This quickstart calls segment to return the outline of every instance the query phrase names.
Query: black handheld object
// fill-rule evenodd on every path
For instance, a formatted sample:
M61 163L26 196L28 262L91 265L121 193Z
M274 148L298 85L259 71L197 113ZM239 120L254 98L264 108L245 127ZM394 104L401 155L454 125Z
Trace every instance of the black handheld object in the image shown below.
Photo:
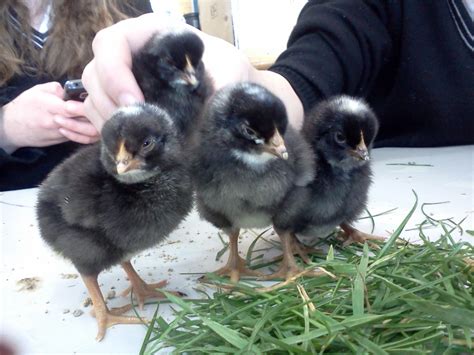
M88 94L86 90L84 88L81 79L76 79L78 80L72 80L66 81L65 85L64 86L64 100L72 100L79 101L83 102L87 96Z

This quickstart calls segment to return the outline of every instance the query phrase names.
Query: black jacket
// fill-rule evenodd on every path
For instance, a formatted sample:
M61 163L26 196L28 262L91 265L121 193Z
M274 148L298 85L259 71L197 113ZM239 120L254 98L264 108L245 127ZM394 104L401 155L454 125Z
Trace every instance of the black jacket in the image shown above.
M283 52L271 69L287 78L302 101L306 112L322 99L341 93L365 97L377 113L381 123L376 146L433 146L474 144L474 24L462 0L439 0L435 1L415 0L319 0L309 2L303 9L288 42L288 49Z
M21 148L10 155L0 148L0 191L3 191L35 187L43 180L52 169L82 145L72 142L68 142L43 148L33 148L29 147ZM58 81L63 85L66 80L75 78L55 78L48 76L42 76L25 74L15 76L4 86L0 87L0 107L15 99L18 95L36 85L53 81ZM129 5L122 8L123 12L131 16L131 17L152 11L149 0L132 0ZM36 30L35 35L40 35Z

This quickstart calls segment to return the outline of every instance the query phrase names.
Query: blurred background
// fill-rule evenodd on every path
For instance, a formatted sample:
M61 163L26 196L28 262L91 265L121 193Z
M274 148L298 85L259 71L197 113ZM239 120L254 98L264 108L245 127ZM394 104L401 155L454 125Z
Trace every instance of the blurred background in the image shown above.
M245 53L256 67L263 69L271 65L279 54L285 49L287 40L301 9L308 0L179 0L150 0L155 11L166 11L172 14L181 14L185 19L187 23L202 30L207 33L223 39L235 45Z

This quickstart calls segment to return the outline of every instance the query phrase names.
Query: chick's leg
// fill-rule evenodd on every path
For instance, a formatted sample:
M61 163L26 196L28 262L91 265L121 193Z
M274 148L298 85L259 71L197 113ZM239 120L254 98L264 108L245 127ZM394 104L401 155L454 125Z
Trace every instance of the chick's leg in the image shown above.
M93 304L93 308L92 315L96 318L98 325L98 332L96 338L97 341L101 341L105 335L107 328L117 324L139 324L143 322L141 319L129 316L121 316L120 314L129 310L131 308L127 306L110 311L105 303L104 299L99 287L97 279L97 275L81 275L82 278L87 288Z
M129 279L131 286L122 292L122 296L127 296L133 289L133 293L137 300L140 309L143 310L144 304L147 299L152 298L163 298L165 297L163 293L156 289L162 288L168 284L166 280L161 281L157 283L148 284L141 278L133 267L130 261L128 261L121 264ZM183 296L186 294L179 292L177 292L167 291L177 296Z
M283 250L283 259L278 270L274 273L261 278L262 280L283 279L288 280L296 276L301 273L303 273L307 276L320 276L324 274L324 273L316 271L309 271L305 272L305 270L297 265L294 255L296 253L300 254L302 251L295 250L293 249L295 246L300 247L300 243L296 240L296 236L292 233L285 231L277 231L281 241L281 245Z
M307 264L310 264L311 260L308 254L311 254L321 252L321 250L316 248L310 247L300 242L294 233L292 233L291 243L292 245L292 249L293 255L299 255L303 261Z
M343 246L346 246L351 244L355 242L362 243L363 243L370 240L377 240L381 241L385 240L385 238L378 236L373 235L362 232L345 223L344 223L340 226L344 233L344 237L342 237L346 240L344 241Z
M238 249L238 240L240 229L233 229L225 232L229 235L229 255L228 260L225 266L215 271L216 274L223 276L229 276L232 282L236 282L240 280L240 275L255 276L262 276L262 273L255 270L252 270L246 267L246 261L239 256Z

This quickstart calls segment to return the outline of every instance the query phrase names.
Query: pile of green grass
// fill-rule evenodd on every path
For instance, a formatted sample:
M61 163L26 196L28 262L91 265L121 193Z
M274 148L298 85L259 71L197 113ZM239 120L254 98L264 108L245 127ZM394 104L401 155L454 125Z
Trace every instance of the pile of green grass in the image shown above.
M401 240L401 234L416 208L416 202L411 211L391 237L378 248L356 245L343 248L333 236L326 240L331 246L326 256L312 255L313 267L320 267L328 272L328 276L313 278L301 278L292 283L284 282L265 288L259 282L241 281L229 291L229 280L208 275L217 291L211 296L197 300L184 300L167 293L168 300L174 304L175 319L169 323L158 315L159 304L150 324L140 353L150 354L164 348L174 349L175 353L229 353L234 354L287 353L294 354L315 353L435 354L472 353L474 329L474 296L473 292L474 250L472 244L454 241L451 235L455 230L463 232L459 223L448 220L436 220L425 214L426 220L418 226L421 243L413 244ZM430 231L443 234L436 242L431 242L425 234L428 226Z

